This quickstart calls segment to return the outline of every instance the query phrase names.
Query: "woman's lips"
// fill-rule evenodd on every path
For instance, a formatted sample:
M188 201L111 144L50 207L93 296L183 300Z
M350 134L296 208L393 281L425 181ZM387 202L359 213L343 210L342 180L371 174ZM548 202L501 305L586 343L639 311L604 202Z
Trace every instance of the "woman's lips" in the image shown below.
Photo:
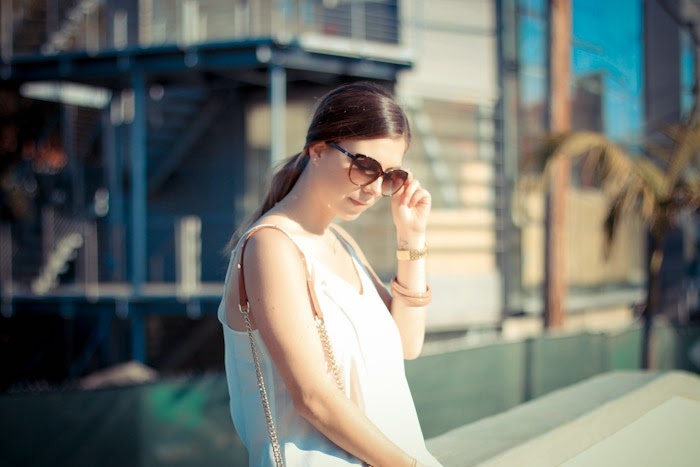
M364 203L354 199L350 198L349 198L351 202L355 205L359 207L368 207L369 205L369 203Z

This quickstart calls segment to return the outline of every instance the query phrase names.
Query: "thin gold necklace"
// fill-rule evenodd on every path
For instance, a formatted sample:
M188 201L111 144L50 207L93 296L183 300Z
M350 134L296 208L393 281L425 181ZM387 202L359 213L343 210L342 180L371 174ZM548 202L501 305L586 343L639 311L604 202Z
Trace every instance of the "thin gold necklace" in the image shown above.
M340 242L337 236L334 231L330 228L329 227L327 231L331 238L330 240L326 240L326 242L330 247L332 250L334 255L338 255L338 246Z

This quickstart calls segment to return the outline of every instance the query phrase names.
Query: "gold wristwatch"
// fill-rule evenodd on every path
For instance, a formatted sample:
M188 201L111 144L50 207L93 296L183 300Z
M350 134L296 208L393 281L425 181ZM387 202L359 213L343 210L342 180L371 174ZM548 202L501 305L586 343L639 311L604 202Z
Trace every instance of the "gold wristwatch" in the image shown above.
M412 249L404 250L400 249L396 251L396 255L398 260L417 260L427 256L428 252L428 249L427 245L420 249Z

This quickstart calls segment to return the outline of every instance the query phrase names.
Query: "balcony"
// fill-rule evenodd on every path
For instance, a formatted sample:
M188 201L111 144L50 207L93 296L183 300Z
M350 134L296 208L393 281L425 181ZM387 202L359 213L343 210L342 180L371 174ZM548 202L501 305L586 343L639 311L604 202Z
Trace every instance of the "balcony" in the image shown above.
M210 43L234 42L255 39L271 39L282 44L296 43L307 49L351 56L371 56L389 58L408 58L408 53L401 35L399 1L328 1L314 0L282 1L260 0L225 2L210 0L143 0L128 3L113 1L81 0L43 1L35 0L26 2L3 2L2 19L0 23L3 61L8 63L12 57L84 52L95 55L108 51L144 49L175 45L184 48Z

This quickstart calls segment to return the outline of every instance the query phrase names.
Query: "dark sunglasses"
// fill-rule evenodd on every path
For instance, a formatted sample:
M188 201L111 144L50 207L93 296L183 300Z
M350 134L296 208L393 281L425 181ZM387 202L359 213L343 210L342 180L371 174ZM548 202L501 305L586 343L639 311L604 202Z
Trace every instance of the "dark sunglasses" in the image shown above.
M349 170L349 178L351 182L357 186L366 186L376 181L379 177L383 177L381 191L383 196L391 196L400 190L408 178L409 174L405 170L399 169L393 169L385 172L379 162L368 156L361 154L353 154L333 142L328 142L328 144L352 159Z

